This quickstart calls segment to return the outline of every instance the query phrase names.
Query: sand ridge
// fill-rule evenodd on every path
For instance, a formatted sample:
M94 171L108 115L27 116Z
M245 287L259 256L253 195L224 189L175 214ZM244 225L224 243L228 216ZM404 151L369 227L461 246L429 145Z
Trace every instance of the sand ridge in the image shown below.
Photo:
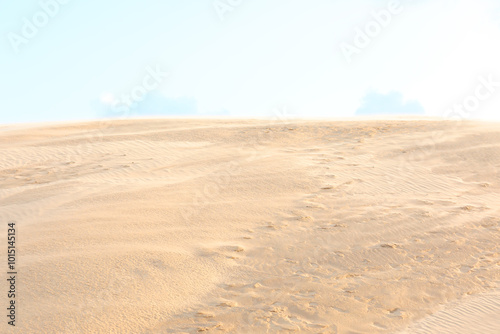
M446 324L448 320L438 312L444 305L497 290L499 278L500 134L498 125L470 122L376 120L352 122L237 120L138 120L101 122L14 129L0 133L1 220L16 220L20 231L20 291L22 310L20 329L35 333L198 333L285 333L289 332L344 333L415 331L436 322ZM482 298L448 316L480 308ZM424 320L436 311L437 320Z

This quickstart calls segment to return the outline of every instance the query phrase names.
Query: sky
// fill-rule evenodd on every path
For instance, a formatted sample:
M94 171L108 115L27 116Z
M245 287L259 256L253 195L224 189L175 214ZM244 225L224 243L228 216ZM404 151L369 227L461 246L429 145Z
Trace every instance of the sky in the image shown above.
M0 0L0 124L156 116L217 117L273 117L281 110L294 117L334 118L373 115L411 115L496 120L500 118L500 1L494 0L370 0L193 0L189 1L159 0L128 1L66 0L14 1Z

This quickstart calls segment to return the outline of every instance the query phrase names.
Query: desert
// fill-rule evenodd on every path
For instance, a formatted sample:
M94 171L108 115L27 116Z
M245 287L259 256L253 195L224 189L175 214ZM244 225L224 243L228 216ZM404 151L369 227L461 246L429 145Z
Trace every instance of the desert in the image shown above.
M500 127L498 123L425 119L409 120L313 120L144 119L3 126L0 130L0 216L6 235L8 222L16 222L16 329L20 333L453 333L459 328L469 328L468 333L495 333L500 326L499 271L500 219ZM2 280L1 291L8 291L8 280ZM1 248L7 250L7 238L2 237Z

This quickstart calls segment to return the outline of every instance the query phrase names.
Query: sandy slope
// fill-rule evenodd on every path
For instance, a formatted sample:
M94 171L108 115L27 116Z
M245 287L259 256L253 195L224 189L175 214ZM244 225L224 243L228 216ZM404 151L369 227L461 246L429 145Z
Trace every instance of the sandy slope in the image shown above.
M413 121L306 122L258 121L140 120L30 127L3 128L0 132L0 218L5 236L7 221L17 221L19 239L18 325L14 331L2 320L0 332L35 333L283 333L293 331L316 333L454 332L457 323L468 324L483 334L499 328L500 232L500 126L495 124ZM0 248L6 250L6 237L1 237ZM0 291L8 291L4 279Z

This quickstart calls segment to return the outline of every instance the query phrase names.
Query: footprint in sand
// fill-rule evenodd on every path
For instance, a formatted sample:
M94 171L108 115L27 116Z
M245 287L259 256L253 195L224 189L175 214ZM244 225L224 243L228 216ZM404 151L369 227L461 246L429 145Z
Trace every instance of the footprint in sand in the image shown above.
M244 248L240 246L235 246L234 249L235 252L243 252L244 250Z
M217 305L219 307L230 307L228 308L236 307L238 305L237 302L233 301L224 301L226 302L222 302Z
M402 247L401 246L397 244L393 243L383 243L385 244L381 244L380 247L385 248L390 248L394 249Z
M196 315L197 317L210 318L214 318L215 315L212 313L207 312L203 311L199 311L201 312L197 312Z
M301 216L297 218L299 219L298 220L306 222L312 222L315 220L310 216Z
M393 317L404 318L406 317L406 313L398 308L394 308L394 309L387 310L388 314L386 315L389 317Z

